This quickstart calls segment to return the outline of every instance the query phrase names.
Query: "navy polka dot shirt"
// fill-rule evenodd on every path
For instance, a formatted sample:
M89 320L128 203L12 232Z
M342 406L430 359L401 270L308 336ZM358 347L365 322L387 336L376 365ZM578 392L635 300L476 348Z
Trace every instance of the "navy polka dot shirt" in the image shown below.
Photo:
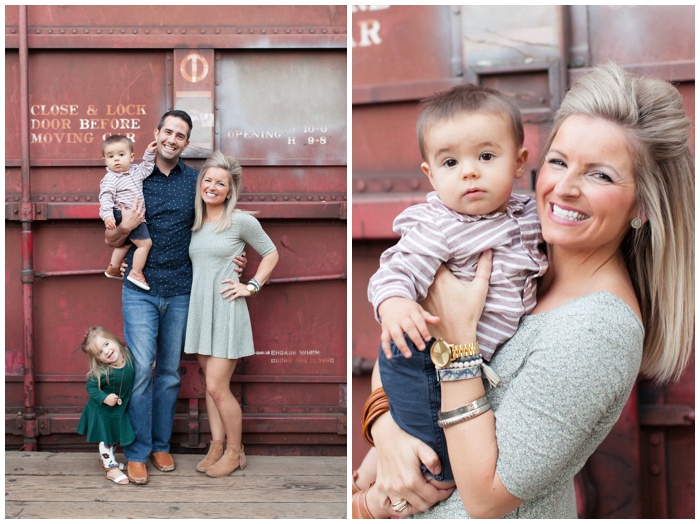
M155 166L153 173L143 181L143 191L146 210L146 221L153 244L144 269L144 274L151 289L147 293L124 278L124 285L131 289L157 296L172 296L190 293L192 282L192 267L188 252L194 216L195 191L198 171L186 165L180 160L167 177ZM134 248L132 247L127 258L130 270Z

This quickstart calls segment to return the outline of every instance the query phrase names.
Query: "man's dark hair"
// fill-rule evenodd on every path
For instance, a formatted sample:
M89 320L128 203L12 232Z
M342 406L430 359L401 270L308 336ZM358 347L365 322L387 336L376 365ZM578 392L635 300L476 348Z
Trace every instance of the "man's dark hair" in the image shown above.
M189 140L191 133L193 125L192 120L188 113L184 111L175 109L177 110L171 110L167 112L162 116L157 128L160 131L164 123L165 119L171 116L176 117L181 119L187 123L189 127L187 138Z

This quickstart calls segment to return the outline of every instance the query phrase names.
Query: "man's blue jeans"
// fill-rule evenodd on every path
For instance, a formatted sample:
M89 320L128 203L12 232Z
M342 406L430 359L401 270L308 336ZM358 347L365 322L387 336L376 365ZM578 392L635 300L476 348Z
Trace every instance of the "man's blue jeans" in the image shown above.
M136 436L135 441L124 448L126 461L147 462L151 450L169 452L177 399L180 387L180 361L184 346L190 294L161 297L130 289L124 286L122 292L122 300L125 340L133 355L135 374L133 389L128 411ZM155 361L155 373L152 366Z

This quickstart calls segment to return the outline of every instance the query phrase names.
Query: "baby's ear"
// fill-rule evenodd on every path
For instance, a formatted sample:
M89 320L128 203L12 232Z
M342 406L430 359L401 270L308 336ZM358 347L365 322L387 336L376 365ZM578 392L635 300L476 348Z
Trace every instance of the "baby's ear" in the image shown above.
M433 176L429 166L426 162L421 163L421 168L428 178L433 188L436 189L436 188Z
M516 171L515 178L519 179L523 177L525 172L525 168L529 154L529 149L523 146L520 149L517 155L516 162Z

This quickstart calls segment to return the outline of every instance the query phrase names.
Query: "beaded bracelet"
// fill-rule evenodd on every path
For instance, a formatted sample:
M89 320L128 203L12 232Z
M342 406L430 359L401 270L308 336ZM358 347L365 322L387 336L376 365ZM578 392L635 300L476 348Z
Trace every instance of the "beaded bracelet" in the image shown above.
M481 377L482 375L482 370L481 366L469 366L471 367L459 368L447 368L438 370L438 381L449 381L464 380Z
M451 363L443 369L460 369L470 367L480 366L484 363L482 358L472 360L468 361L455 361Z

